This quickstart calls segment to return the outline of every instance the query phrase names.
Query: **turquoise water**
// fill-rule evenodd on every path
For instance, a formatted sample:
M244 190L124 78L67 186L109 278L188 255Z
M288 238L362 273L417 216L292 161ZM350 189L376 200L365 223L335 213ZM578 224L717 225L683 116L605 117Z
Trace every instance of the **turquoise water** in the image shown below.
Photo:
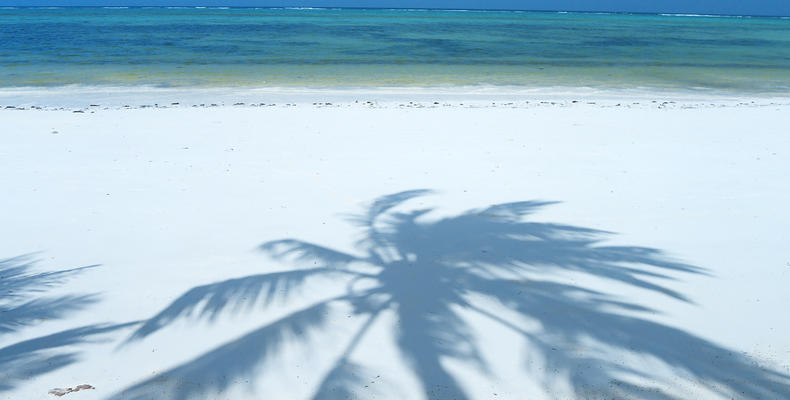
M80 85L225 86L434 86L479 85L600 87L635 88L688 88L780 93L790 93L790 19L766 18L528 12L391 10L167 8L0 8L0 87Z

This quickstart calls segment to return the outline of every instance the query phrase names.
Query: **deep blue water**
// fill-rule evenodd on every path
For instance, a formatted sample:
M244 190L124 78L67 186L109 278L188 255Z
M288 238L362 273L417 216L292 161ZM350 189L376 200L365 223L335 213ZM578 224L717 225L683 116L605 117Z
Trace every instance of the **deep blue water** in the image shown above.
M764 92L790 92L790 19L757 17L725 17L490 11L165 8L0 8L0 87L70 85L133 85L176 86L229 85L258 86L414 86L479 85L702 88Z

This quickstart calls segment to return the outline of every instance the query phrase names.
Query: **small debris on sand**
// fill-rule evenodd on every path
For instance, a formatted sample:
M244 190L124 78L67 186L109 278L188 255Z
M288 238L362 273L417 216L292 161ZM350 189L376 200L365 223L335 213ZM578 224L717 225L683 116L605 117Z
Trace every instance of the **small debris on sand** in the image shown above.
M56 388L49 391L48 393L56 396L60 397L73 392L77 392L81 390L92 390L96 388L86 384L76 386L75 388Z

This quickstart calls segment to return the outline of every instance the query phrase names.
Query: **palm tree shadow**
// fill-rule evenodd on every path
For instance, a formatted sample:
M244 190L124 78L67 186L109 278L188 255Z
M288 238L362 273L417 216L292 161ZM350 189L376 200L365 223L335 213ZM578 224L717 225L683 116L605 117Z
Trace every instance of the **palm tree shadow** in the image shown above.
M17 332L24 328L38 324L44 321L63 318L69 314L85 309L99 300L96 294L76 295L46 296L46 292L88 269L96 267L90 266L64 270L44 272L35 272L35 261L32 256L27 255L0 260L0 339ZM0 348L0 392L13 389L21 382L66 366L77 361L79 355L71 346L97 340L100 335L132 324L117 325L97 324L63 331L53 334L14 343Z
M682 330L643 318L640 313L656 312L645 306L621 300L584 286L540 277L569 272L614 282L688 303L690 299L668 286L680 274L706 274L700 268L667 259L658 249L601 245L606 232L574 226L528 221L527 216L552 203L532 201L497 205L435 220L424 218L432 209L396 211L396 206L430 191L418 190L389 195L376 200L365 213L349 217L361 230L360 257L291 238L265 243L260 248L275 259L319 266L245 277L193 288L146 322L133 335L128 342L139 341L179 319L193 317L211 319L225 311L278 299L288 300L304 282L317 277L329 277L347 285L341 295L319 301L117 394L124 399L211 397L228 389L234 381L257 375L287 339L306 343L327 328L327 309L338 303L347 305L365 321L315 390L315 398L347 398L360 390L365 367L351 360L352 353L384 311L397 316L396 345L428 399L462 399L470 397L457 378L441 360L456 359L489 373L478 339L461 314L475 313L521 336L544 362L544 377L534 377L545 383L550 394L558 377L580 397L676 399L653 372L613 361L599 352L579 352L574 350L593 346L651 358L709 391L730 398L790 398L790 376L756 364L753 360ZM526 329L514 316L539 323L540 329ZM627 380L632 375L656 384L646 388ZM486 308L470 298L486 298L498 308Z

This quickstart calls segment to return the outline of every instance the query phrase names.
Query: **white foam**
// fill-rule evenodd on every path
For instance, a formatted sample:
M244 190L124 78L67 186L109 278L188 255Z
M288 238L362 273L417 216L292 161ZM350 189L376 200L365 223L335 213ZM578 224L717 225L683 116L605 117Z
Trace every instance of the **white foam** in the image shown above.
M751 16L731 15L726 15L704 14L693 14L671 13L661 13L660 16L675 17L686 17L709 18L751 18Z

